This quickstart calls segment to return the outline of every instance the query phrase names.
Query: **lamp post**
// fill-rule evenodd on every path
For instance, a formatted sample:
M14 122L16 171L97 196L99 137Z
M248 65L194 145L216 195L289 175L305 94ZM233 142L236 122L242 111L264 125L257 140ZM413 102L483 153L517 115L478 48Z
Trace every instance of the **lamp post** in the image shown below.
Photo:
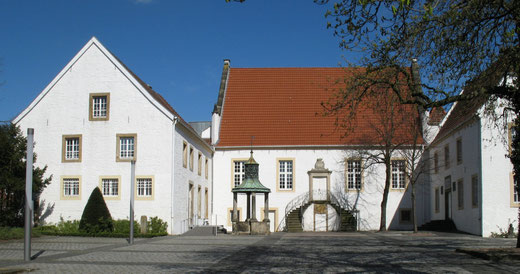
M131 160L131 182L130 187L131 185L130 198L130 227L129 244L133 244L134 240L134 198L135 178L135 160Z
M32 191L33 171L33 150L34 128L28 128L27 133L27 145L26 168L26 179L25 208L24 243L24 261L31 261L31 231L33 211Z

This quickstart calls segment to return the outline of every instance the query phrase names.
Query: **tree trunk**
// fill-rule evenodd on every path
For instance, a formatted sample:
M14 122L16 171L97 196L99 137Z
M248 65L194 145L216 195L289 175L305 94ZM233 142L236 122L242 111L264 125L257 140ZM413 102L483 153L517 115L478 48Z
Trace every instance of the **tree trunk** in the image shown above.
M415 183L411 183L412 188L411 193L412 210L413 228L414 233L417 233L418 231L417 227L416 212L416 192Z
M518 230L517 239L516 248L520 248L520 207L518 210L518 226L517 224Z
M391 159L388 152L387 156L386 154L385 157L385 161L384 159L386 171L385 185L382 202L381 203L381 216L380 227L379 231L385 231L387 230L386 225L386 212L388 196L390 187L391 179Z

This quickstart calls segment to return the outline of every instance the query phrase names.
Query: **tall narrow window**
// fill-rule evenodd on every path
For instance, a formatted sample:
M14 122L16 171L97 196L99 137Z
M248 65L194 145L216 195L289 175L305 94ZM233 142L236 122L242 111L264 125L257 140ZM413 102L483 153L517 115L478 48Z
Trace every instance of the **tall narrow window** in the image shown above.
M245 175L244 162L246 161L233 161L233 177L234 187L236 187L240 185L243 181L245 179Z
M450 154L449 145L446 145L444 149L444 159L445 169L449 169L450 165Z
M403 160L392 160L391 163L391 172L392 170L391 183L392 189L404 189L405 187L405 161Z
M460 210L464 209L464 188L463 179L459 179L457 182L457 189L458 205L458 209Z
M209 200L208 189L206 186L205 191L205 196L204 194L205 198L205 211L204 216L207 220L208 219L209 213L208 214L209 210Z
M478 207L479 194L478 187L478 175L473 175L472 178L472 186L471 190L472 196L472 207Z
M137 193L137 197L144 198L148 198L152 197L153 191L153 182L152 178L137 178L136 183Z
M198 187L197 200L197 215L199 218L202 217L202 192L200 184Z
M516 204L514 205L520 204L520 192L518 190L518 181L514 179L514 175L512 173L511 175L513 183L513 191L512 189L513 195L513 204Z
M208 170L209 172L208 164L209 162L207 158L205 158L205 166L204 164L205 168L205 179L208 179Z
M183 142L183 167L186 168L187 168L188 151L188 144L185 142Z
M80 135L63 135L62 140L62 162L81 162L81 146L82 136Z
M199 151L198 156L198 175L200 176L202 173L202 155Z
M359 160L348 160L347 163L347 190L361 190L361 182L362 178L361 169L361 161Z
M192 172L193 171L194 159L194 151L193 147L190 146L189 153L189 168Z
M278 161L279 167L279 171L278 169L279 177L279 190L292 190L293 188L293 160L280 160Z
M462 139L460 138L456 140L456 151L457 165L461 164L463 160L462 149Z
M110 93L90 93L89 112L89 121L105 121L109 119Z
M102 178L101 181L102 192L103 196L112 198L119 197L120 190L119 189L119 179L117 178Z
M119 161L128 161L135 160L136 158L136 141L137 135L135 134L117 134L117 151L116 160Z

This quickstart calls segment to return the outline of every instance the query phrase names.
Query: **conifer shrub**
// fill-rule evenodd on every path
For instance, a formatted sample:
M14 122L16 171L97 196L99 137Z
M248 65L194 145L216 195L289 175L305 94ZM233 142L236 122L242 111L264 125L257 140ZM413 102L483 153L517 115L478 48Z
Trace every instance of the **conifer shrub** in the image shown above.
M109 211L107 207L101 192L97 186L92 192L86 205L83 212L79 225L79 230L82 232L91 233L93 234L101 232L113 232L113 222Z

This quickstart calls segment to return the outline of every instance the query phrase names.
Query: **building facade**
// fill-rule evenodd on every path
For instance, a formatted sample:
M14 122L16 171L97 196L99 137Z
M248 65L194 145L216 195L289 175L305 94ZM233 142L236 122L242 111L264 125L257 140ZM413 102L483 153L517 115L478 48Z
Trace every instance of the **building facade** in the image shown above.
M125 219L129 217L131 161L136 161L135 202L136 221L143 215L149 217L157 216L168 223L169 233L177 234L186 230L189 225L202 223L211 217L212 189L212 163L213 151L210 145L202 139L162 97L133 73L99 42L96 38L92 38L76 55L26 109L12 121L25 133L28 128L34 128L35 152L38 156L37 164L48 167L46 174L54 176L52 182L41 194L40 201L47 204L50 214L44 221L56 223L61 219L68 220L79 219L92 190L97 187L101 189L110 212L115 219Z

